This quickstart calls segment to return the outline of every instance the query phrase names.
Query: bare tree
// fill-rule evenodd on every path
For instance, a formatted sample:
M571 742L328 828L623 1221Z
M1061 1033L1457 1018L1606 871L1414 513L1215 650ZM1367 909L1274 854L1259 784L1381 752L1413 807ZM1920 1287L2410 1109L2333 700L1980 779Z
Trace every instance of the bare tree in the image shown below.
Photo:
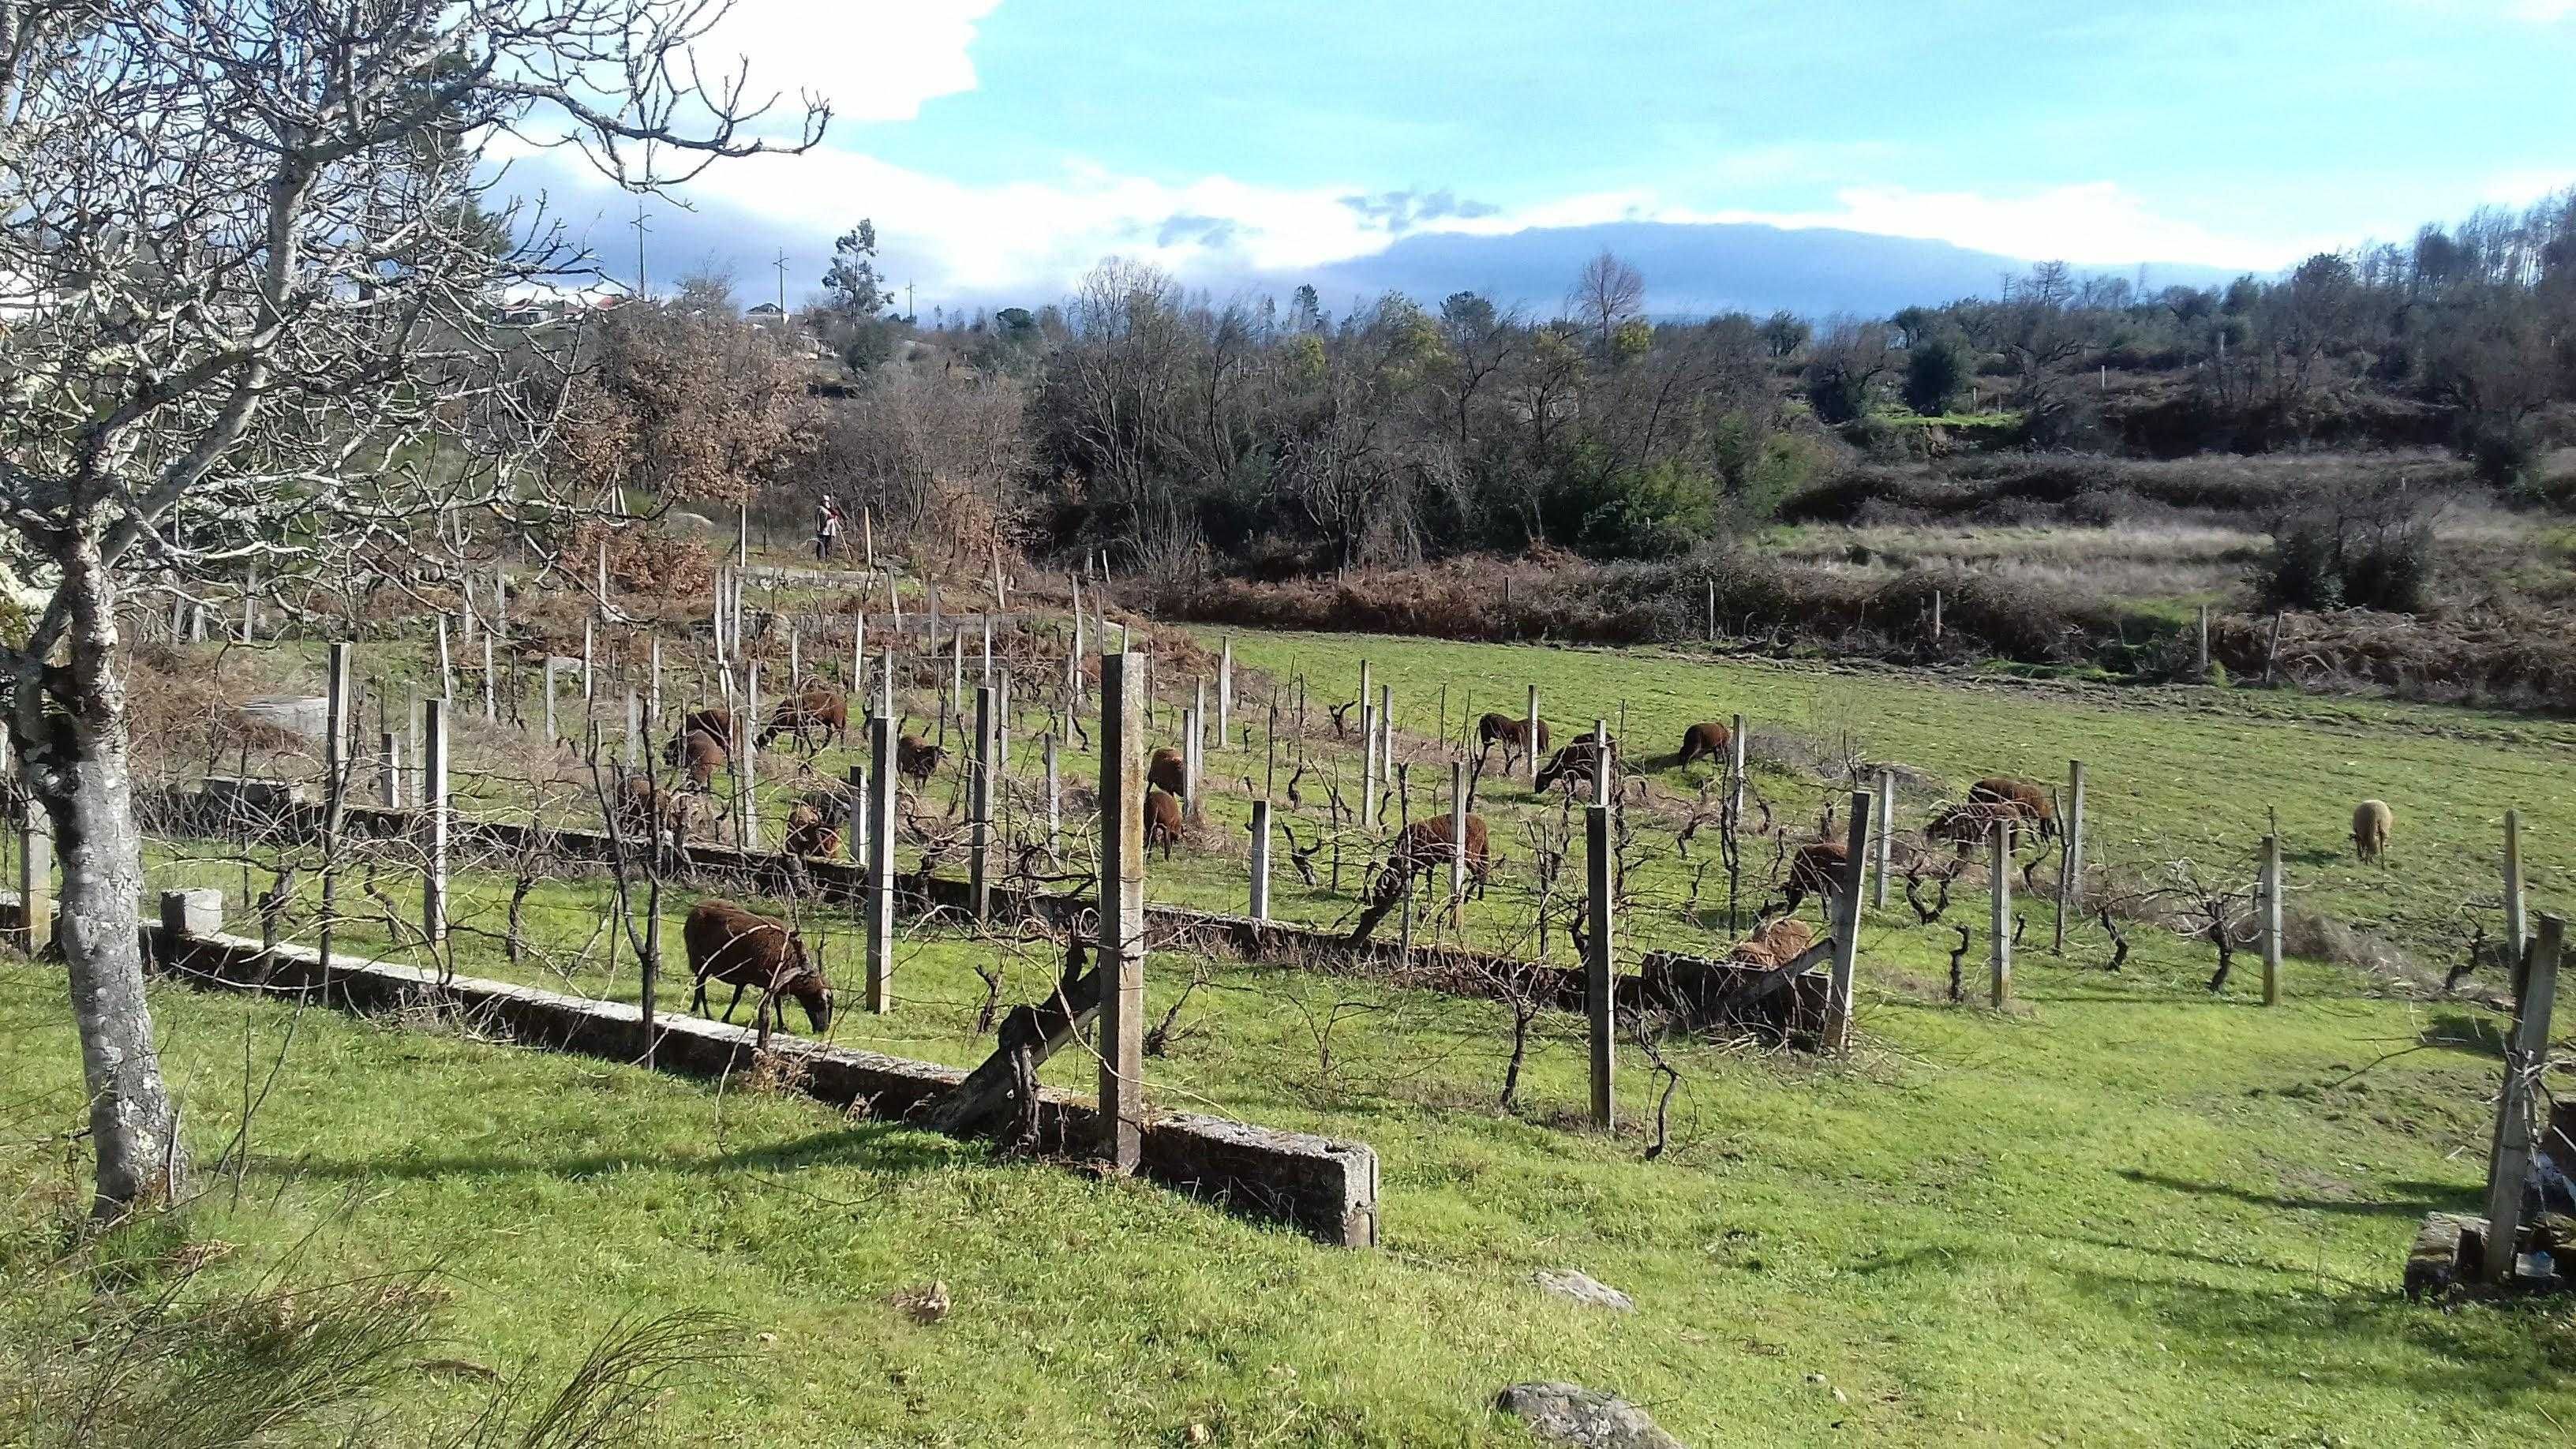
M221 578L259 579L293 610L281 582L384 558L425 584L454 569L414 532L450 509L473 506L520 530L562 523L570 511L527 463L552 421L521 368L564 351L530 330L496 325L504 298L563 279L582 263L539 218L489 208L499 141L573 149L630 190L656 191L723 157L813 145L828 115L815 100L784 129L763 124L738 75L699 72L689 52L725 7L682 0L145 0L107 6L56 0L0 0L0 359L12 402L0 419L0 515L9 562L51 594L22 644L0 651L30 786L64 843L61 936L89 1091L102 1216L180 1190L186 1166L143 992L138 896L143 881L131 786L119 612L148 586L188 595Z
M1644 277L1636 268L1605 249L1585 263L1568 297L1568 308L1594 332L1601 355L1608 357L1619 325L1639 315L1645 291Z

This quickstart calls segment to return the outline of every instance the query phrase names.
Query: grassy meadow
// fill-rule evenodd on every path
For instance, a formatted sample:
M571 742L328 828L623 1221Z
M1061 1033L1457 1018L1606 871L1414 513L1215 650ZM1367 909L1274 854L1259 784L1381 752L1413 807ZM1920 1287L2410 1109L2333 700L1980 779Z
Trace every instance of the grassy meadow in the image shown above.
M1690 1038L1622 1047L1618 1133L1585 1130L1580 1019L1542 1016L1513 1111L1497 1106L1510 1034L1502 1007L1357 979L1157 952L1148 963L1150 1020L1181 1004L1148 1079L1153 1103L1370 1141L1384 1161L1383 1249L1336 1251L1142 1184L1109 1183L733 1083L699 1085L478 1039L163 987L155 1001L209 1191L176 1225L79 1252L78 1066L58 972L0 965L0 1099L15 1104L0 1180L10 1202L0 1323L0 1407L95 1291L147 1295L221 1243L184 1295L435 1265L444 1359L550 1380L619 1319L689 1308L729 1315L734 1353L674 1381L641 1422L639 1441L675 1444L1484 1444L1522 1441L1487 1405L1505 1382L1561 1377L1625 1394L1687 1442L2454 1444L2545 1440L2576 1419L2576 1314L2563 1304L2421 1308L2394 1291L2405 1246L2424 1211L2476 1208L2497 1059L2494 1015L2389 974L2294 958L2280 1009L2257 1006L2253 959L2213 998L2208 948L2138 925L2124 970L2089 922L2052 958L2048 902L2031 900L2010 1010L1984 1008L1984 890L1971 879L1937 925L1898 905L1864 921L1856 1051L1844 1062ZM1407 755L1437 766L1440 737L1536 683L1560 732L1624 712L1646 793L1634 804L1636 940L1711 941L1723 930L1664 837L1709 772L1659 762L1687 721L1747 713L1767 751L1754 783L1793 831L1840 788L1793 745L1853 737L1869 762L1919 770L1903 821L1986 772L2057 779L2070 755L2089 762L2097 864L2145 872L2182 856L2243 870L2277 809L2300 904L2384 934L2439 968L2467 904L2493 905L2497 815L2523 807L2538 908L2565 906L2569 725L2450 711L2199 689L2123 690L1800 668L1664 654L1235 634L1241 715L1266 724L1267 685L1308 677L1311 783L1354 767L1321 707L1352 697L1361 656L1394 688ZM1058 965L1047 941L977 942L906 926L891 1017L844 1007L833 1040L936 1061L979 1061L981 1007L1039 993ZM455 968L632 1001L636 967L602 945L598 880L538 880L524 900L521 960L505 957L510 880L486 861L459 874ZM1256 752L1212 752L1208 826L1147 881L1158 899L1239 904L1241 775L1262 773ZM481 1386L432 1365L385 1387L383 1442L406 1442L473 1411ZM1522 845L1497 842L1507 862L1466 928L1478 945L1525 940L1530 870ZM220 884L238 922L245 865L228 847L157 846L152 885ZM2394 866L2359 868L2341 837L2362 794L2397 808ZM1529 1283L1549 1267L1576 1267L1636 1296L1625 1317L1560 1302ZM349 950L406 957L374 915L416 909L390 871L340 933ZM1559 809L1487 776L1478 799L1509 843ZM842 989L857 985L854 926L827 910L806 916ZM1355 889L1305 891L1281 864L1281 913L1340 920ZM1966 1007L1945 1000L1954 921L1974 928ZM941 1322L918 1323L894 1298L937 1279L954 1301ZM1068 1051L1046 1075L1080 1090L1090 1058ZM288 934L311 941L310 873Z

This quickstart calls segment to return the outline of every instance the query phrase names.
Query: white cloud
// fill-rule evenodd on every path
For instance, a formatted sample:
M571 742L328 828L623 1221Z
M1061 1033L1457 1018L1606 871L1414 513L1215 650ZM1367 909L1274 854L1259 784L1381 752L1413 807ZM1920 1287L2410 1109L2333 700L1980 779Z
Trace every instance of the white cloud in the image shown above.
M802 91L828 98L837 117L855 121L896 121L914 119L924 101L974 90L978 81L968 53L979 23L1000 0L735 0L731 9L693 49L704 74L747 68L749 96L781 95L782 103L794 102Z
M1786 215L1737 212L1708 219L1756 221L1795 227L1833 227L1885 235L1932 239L2009 256L2061 260L2083 265L2114 265L2144 261L2259 268L2285 265L2313 252L2341 245L2342 238L2323 237L2259 239L2220 233L2196 224L2159 215L2142 200L2110 182L2088 182L2014 196L1996 196L1967 192L1921 192L1893 186L1855 187L1837 192L1837 210Z
M2576 0L2514 0L2509 12L2516 18L2541 23L2549 23L2576 16Z

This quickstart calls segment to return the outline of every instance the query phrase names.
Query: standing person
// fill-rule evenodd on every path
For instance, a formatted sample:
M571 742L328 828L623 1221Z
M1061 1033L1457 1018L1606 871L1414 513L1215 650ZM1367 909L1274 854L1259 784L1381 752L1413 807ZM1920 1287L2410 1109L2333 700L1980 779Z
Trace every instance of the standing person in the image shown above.
M843 518L837 502L827 495L822 500L818 509L816 540L818 562L828 564L837 545Z

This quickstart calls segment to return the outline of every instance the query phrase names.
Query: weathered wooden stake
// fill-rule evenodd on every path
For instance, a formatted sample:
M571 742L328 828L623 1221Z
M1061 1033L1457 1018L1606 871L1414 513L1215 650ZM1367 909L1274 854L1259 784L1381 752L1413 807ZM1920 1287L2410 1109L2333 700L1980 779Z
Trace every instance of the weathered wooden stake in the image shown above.
M1232 640L1228 638L1222 643L1217 686L1216 740L1219 751L1225 750L1229 736L1233 694Z
M482 686L484 718L488 724L497 722L497 685L492 631L487 630L482 634L483 670Z
M869 1011L881 1015L889 1012L894 908L893 886L897 773L895 727L890 669L883 706L869 718L870 778L866 905L866 993Z
M452 702L454 694L454 679L446 617L443 613L436 618L437 659L440 681L440 697Z
M1731 716L1728 773L1728 810L1740 834L1744 829L1743 814L1748 786L1747 771L1747 717L1739 713Z
M550 652L545 658L542 672L544 693L542 716L544 738L549 749L561 738L558 729L556 702L557 688L557 660Z
M379 738L378 761L378 793L380 806L387 809L400 809L402 802L402 757L400 740L393 731L381 731Z
M2529 938L2524 872L2522 864L2518 810L2509 809L2504 816L2504 877L2505 957L2506 975L2514 990L2519 994Z
M641 698L636 690L629 687L624 697L624 762L631 769L642 768L645 738Z
M1141 817L1144 757L1139 698L1131 688L1131 674L1143 668L1141 657L1124 652L1102 657L1103 693L1099 790L1102 846L1097 963L1100 980L1098 1110L1100 1155L1115 1173L1132 1173L1139 1164L1144 1107L1142 1089L1145 939L1143 929L1144 861Z
M427 941L444 941L447 934L446 907L450 795L449 790L450 750L446 700L432 699L424 702L424 784L419 815L426 838L423 843L425 859L422 930Z
M2482 1276L2489 1284L2505 1284L2514 1273L2521 1232L2523 1198L2534 1146L2534 1097L2549 1065L2551 1019L2564 944L2565 920L2556 914L2542 913L2537 938L2528 952L2512 1030L2506 1045L2503 1082L2487 1191L2488 1226Z
M1615 873L1612 855L1611 812L1606 804L1594 803L1585 812L1589 934L1586 964L1586 1001L1589 1054L1590 1117L1593 1127L1605 1132L1614 1130L1615 1007ZM1596 764L1596 777L1604 773Z
M1838 1053L1849 1050L1859 929L1862 874L1867 854L1871 812L1869 792L1863 791L1850 795L1843 877L1833 903L1834 931L1825 1038L1825 1049Z
M1196 709L1192 708L1183 711L1182 763L1183 767L1183 803L1185 818L1194 824L1202 818L1201 761L1201 740Z
M1528 684L1525 722L1526 734L1524 741L1527 776L1534 789L1540 767L1540 706L1538 685Z
M737 722L736 737L729 756L739 763L736 799L739 817L737 843L743 851L757 850L760 832L756 800L758 779L756 738L760 725L760 682L761 662L755 658L749 664L746 676L745 708Z
M1363 738L1363 763L1359 822L1362 829L1374 828L1378 811L1378 735L1374 714L1374 705L1364 698L1360 704L1360 721Z
M1268 921L1270 917L1271 856L1272 846L1271 802L1266 798L1253 800L1251 810L1251 855L1249 897L1249 914L1255 921Z

